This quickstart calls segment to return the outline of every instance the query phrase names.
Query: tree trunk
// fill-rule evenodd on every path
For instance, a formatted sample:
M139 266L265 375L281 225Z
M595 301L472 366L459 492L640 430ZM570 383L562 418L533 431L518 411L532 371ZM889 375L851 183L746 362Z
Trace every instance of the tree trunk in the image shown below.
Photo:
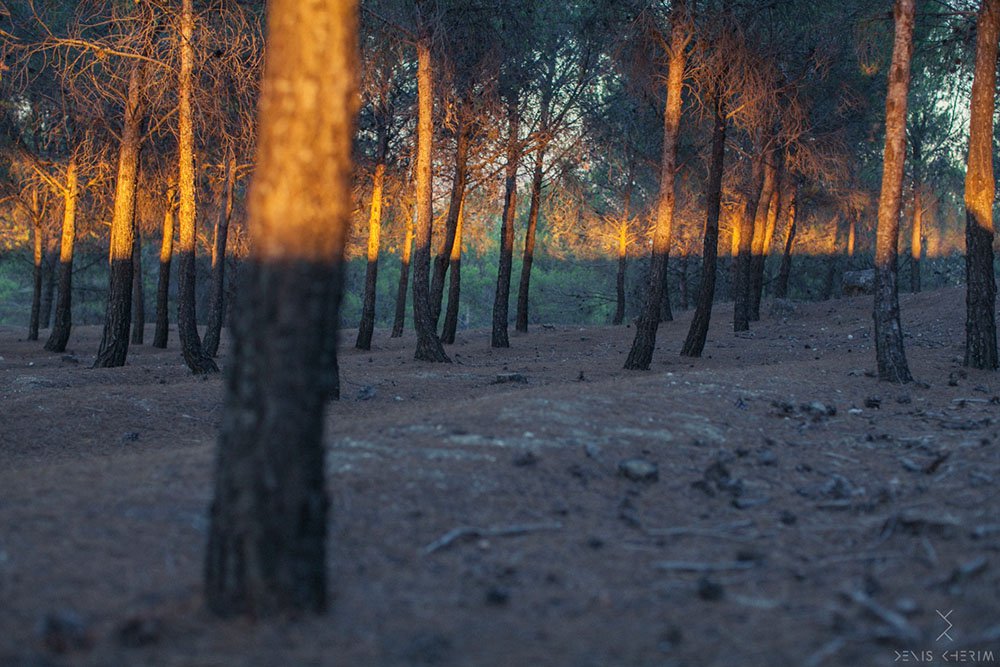
M711 160L706 188L706 221L703 245L703 256L702 271L697 304L687 337L681 351L682 356L701 357L707 337L715 295L719 232L727 123L725 117L725 103L721 95L716 95L714 102L714 116Z
M616 308L612 323L617 326L623 324L625 315L626 299L626 282L627 260L628 238L628 221L627 217L620 223L617 248L618 252L618 263L616 281Z
M835 294L836 278L840 263L839 245L840 239L840 218L837 214L831 222L832 228L832 237L829 256L827 258L827 270L821 297L824 301L833 298Z
M28 336L27 340L34 341L39 340L40 311L43 277L43 259L44 235L41 216L36 216L33 226L33 287ZM37 202L37 194L34 198Z
M993 246L994 234L993 209L995 190L993 167L993 123L998 37L1000 33L1000 0L983 0L977 24L976 54L971 103L969 143L964 197L966 209L966 268L967 290L966 343L964 364L974 368L992 370L998 368L996 321L996 289Z
M54 352L65 352L72 328L72 278L75 235L75 220L79 189L78 184L78 170L76 158L72 156L67 169L65 189L63 193L64 203L64 211L61 235L59 281L53 326L48 340L45 345L45 349Z
M409 278L411 259L411 254L414 237L414 226L412 217L407 215L405 238L402 249L400 275L397 292L395 316L391 337L396 338L401 337L404 329L407 294L407 286Z
M661 161L656 221L654 230L652 254L650 260L650 281L645 305L636 327L636 333L624 369L648 370L653 356L657 331L663 309L668 257L670 248L675 204L675 176L677 157L677 147L682 107L682 92L686 59L685 51L690 37L687 21L685 0L676 0L671 11L671 36L666 101L664 111L664 135Z
M771 224L771 209L774 204L773 200L778 183L778 169L774 153L770 151L765 154L764 171L764 180L756 208L752 241L752 249L749 302L748 309L748 320L753 322L760 321L760 305L763 287L763 278L767 251L768 235L768 229Z
M327 605L326 544L329 500L325 488L323 430L325 405L336 389L336 343L343 248L351 212L351 156L356 88L357 6L355 0L272 0L269 4L268 60L261 95L258 165L250 201L248 225L254 244L233 316L232 363L227 365L225 402L218 445L205 572L205 592L208 608L221 615L244 614L255 617L298 611L323 612ZM309 206L293 206L289 202L309 202Z
M766 175L765 174L764 155L760 153L753 163L751 197L738 219L739 227L739 248L735 264L733 281L734 303L734 332L748 331L751 314L752 270L753 264L752 253L755 234L755 222Z
M416 180L416 195L417 217L413 263L413 303L414 325L417 335L415 359L434 362L450 362L436 333L436 324L432 316L429 290L430 256L433 217L432 200L432 160L434 83L429 37L425 37L417 41L418 69L418 106Z
M462 205L467 177L467 166L470 143L469 130L466 124L460 122L457 135L454 173L450 201L440 248L435 259L431 287L431 313L435 328L439 322L443 299L444 280L449 267L450 258L455 239L460 209Z
M156 314L156 324L153 343L154 347L166 349L168 340L169 328L168 306L170 274L173 249L174 227L174 203L175 189L172 184L168 190L163 220L157 289Z
M923 187L922 178L922 151L920 141L914 140L912 144L913 156L913 213L911 233L911 292L918 294L921 290L920 264L922 256L922 224L923 212L922 191Z
M125 365L128 350L131 313L133 227L139 158L144 110L141 93L145 82L145 63L137 62L131 71L124 123L120 144L114 206L112 218L109 259L109 285L102 341L93 367L116 367Z
M499 257L497 279L492 319L492 330L491 347L496 348L509 348L508 325L510 284L511 280L514 234L514 223L516 215L516 180L519 155L519 119L518 101L515 94L508 101L508 123L509 131L507 153L504 208L502 213Z
M369 226L367 249L367 262L362 313L355 348L362 350L370 350L374 329L381 228L383 195L389 137L387 124L379 115L377 119L377 149L375 167L372 179L372 193L370 205Z
M792 250L797 228L797 183L793 183L789 197L788 209L789 227L775 288L775 297L783 299L787 298L791 266Z
M682 311L686 311L689 307L688 286L688 270L690 259L687 252L682 252L678 264L678 283L679 305Z
M915 0L896 0L894 7L895 32L893 53L886 99L886 135L881 193L879 202L876 237L874 317L878 374L880 379L899 383L913 381L905 355L898 300L897 250L905 153L905 123L913 43Z
M537 226L540 210L542 186L543 182L544 146L540 146L537 155L532 180L528 221L526 232L522 266L520 276L515 325L516 331L527 332L528 326L530 276L533 262L536 239Z
M40 308L40 328L45 329L50 327L52 308L55 294L56 272L55 268L57 253L53 251L47 251L43 257L43 281Z
M460 300L461 265L462 243L462 233L464 213L464 199L459 210L459 215L454 242L452 246L449 267L449 288L448 303L442 333L442 342L446 344L454 344L457 328Z
M142 264L141 254L142 250L141 230L136 226L133 235L133 247L132 260L133 264L132 305L132 319L131 344L142 345L144 341L145 307Z
M183 356L190 370L197 375L218 371L218 367L203 347L198 331L195 308L196 266L195 262L196 238L196 213L192 97L194 56L193 44L194 28L193 0L182 0L180 47L181 62L178 83L178 147L179 159L178 188L179 202L178 217L179 237L178 330Z
M851 264L853 264L853 258L855 254L856 234L856 227L857 221L853 218L849 224L847 252L847 255Z
M212 258L212 279L208 318L203 344L205 354L214 358L218 353L225 310L225 295L226 251L228 239L228 232L234 206L236 171L237 166L235 154L230 152L227 158L224 192L224 197L214 231L214 238Z

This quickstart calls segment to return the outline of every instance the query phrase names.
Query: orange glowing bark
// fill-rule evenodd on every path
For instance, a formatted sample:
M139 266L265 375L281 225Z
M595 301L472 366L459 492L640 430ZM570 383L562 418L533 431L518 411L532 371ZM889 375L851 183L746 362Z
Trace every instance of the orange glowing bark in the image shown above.
M64 352L70 336L72 324L72 272L76 231L75 223L79 189L78 168L76 156L72 155L67 168L65 187L62 194L64 206L60 248L60 260L59 281L54 322L49 338L45 345L45 349L54 352Z
M168 189L164 210L164 217L162 226L161 247L159 257L160 267L158 277L156 311L156 324L152 346L159 348L167 348L169 329L168 304L170 274L173 250L175 206L175 187L172 183Z

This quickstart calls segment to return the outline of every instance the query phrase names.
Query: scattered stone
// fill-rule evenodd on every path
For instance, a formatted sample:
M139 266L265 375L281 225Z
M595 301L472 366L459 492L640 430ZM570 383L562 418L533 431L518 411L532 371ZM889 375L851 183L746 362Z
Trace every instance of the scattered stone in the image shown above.
M537 463L540 459L538 455L534 452L529 450L520 454L513 459L512 464L517 467L524 467L531 466Z
M587 539L587 546L594 550L598 550L604 547L605 543L600 537L592 536Z
M588 443L584 446L584 450L587 457L594 460L600 460L601 451L600 447L592 443Z
M508 373L503 373L497 374L493 384L519 383L524 384L528 384L528 379L524 374L513 372Z
M818 401L814 401L807 404L805 403L800 405L800 411L811 418L815 422L821 421L826 418L835 416L837 413L836 406L828 405Z
M658 480L658 468L657 464L637 458L621 460L618 465L618 474L633 481L646 482L654 482Z
M751 509L766 504L770 502L770 498L763 497L759 498L753 498L735 497L731 502L731 504L734 508L742 510L747 509Z
M797 516L793 513L787 510L782 510L779 514L779 521L784 525L794 525L797 521Z
M124 622L117 630L117 639L121 645L130 648L138 648L156 643L160 640L162 629L160 620L156 618L136 616Z
M93 645L93 637L84 619L75 611L66 609L47 613L40 622L38 628L38 634L46 648L60 654L75 650L87 650Z
M722 585L709 579L708 577L704 577L698 580L697 589L698 597L706 601L718 601L724 598L724 590Z
M366 385L359 390L356 396L356 401L367 401L372 399L376 397L377 391L375 387L370 385Z
M580 370L578 376L576 379L579 382L583 382L588 381L584 374L584 371Z
M486 604L493 606L504 606L509 602L510 594L507 589L500 587L492 587L486 592L485 599Z
M61 356L61 361L64 363L75 364L79 364L79 359L75 355L71 354L65 354Z
M122 436L121 441L122 443L133 442L137 442L140 437L140 433L133 431L131 432L127 432Z
M864 404L866 408L875 409L880 409L881 403L881 398L878 396L870 396L865 399Z
M912 403L912 397L907 393L903 393L896 397L896 403L904 405Z
M728 494L734 497L741 495L743 490L742 480L732 478L728 469L722 462L716 461L706 468L702 478L692 483L692 487L701 490L712 498L718 493Z
M763 466L773 466L777 464L777 456L770 450L763 450L757 454L757 464Z

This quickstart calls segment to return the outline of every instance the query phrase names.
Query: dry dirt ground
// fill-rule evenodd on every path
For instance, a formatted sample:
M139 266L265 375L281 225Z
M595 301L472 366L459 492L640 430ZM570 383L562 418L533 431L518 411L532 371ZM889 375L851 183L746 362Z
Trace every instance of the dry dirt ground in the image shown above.
M324 618L218 621L203 611L199 588L215 434L220 419L221 378L193 378L182 365L174 335L168 351L133 346L126 368L90 370L100 331L76 330L67 356L46 353L18 328L0 331L0 665L180 665L709 666L875 666L911 662L993 664L1000 661L1000 441L1000 375L961 368L965 293L946 290L901 297L910 363L919 383L899 387L875 380L868 298L775 307L744 337L729 332L731 308L718 307L704 360L677 356L690 315L662 326L652 372L621 371L633 328L546 326L513 337L511 350L489 350L487 331L463 332L447 366L413 362L414 339L388 340L380 330L371 354L350 349L354 332L345 332L342 360L344 399L328 411L328 476L333 505L329 545L332 607ZM619 470L621 461L636 458L659 465L657 481L632 480ZM496 382L501 374L520 374L526 382Z

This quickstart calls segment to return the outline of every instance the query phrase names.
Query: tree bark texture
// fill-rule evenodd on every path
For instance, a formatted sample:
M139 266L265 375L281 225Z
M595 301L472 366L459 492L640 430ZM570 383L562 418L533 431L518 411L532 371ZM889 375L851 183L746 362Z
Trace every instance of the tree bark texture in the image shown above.
M922 192L923 188L922 175L922 153L920 141L913 140L912 144L913 160L913 211L910 243L911 259L911 292L918 294L921 290L921 280L920 265L922 257L923 207Z
M372 192L370 205L367 250L367 261L362 312L355 348L362 350L370 350L374 330L378 268L380 249L383 196L389 136L387 125L381 115L377 115L377 144L375 166L372 178Z
M905 353L898 301L898 242L903 178L905 162L905 124L913 44L915 0L896 0L894 6L895 36L886 102L886 135L881 193L879 202L876 237L874 317L878 374L880 379L898 383L908 382L912 380Z
M396 302L396 307L391 337L397 338L402 336L405 324L406 301L414 236L414 224L411 216L407 216L405 237L401 253L401 263Z
M966 210L966 260L967 302L965 366L991 370L998 368L996 325L996 289L993 246L994 234L993 209L995 190L993 167L993 123L998 43L1000 32L1000 0L983 0L977 24L975 71L972 91L968 156L964 198Z
M689 330L681 351L682 356L700 357L702 353L707 339L715 293L722 192L722 182L724 170L725 144L727 125L725 117L725 105L721 95L717 95L714 101L714 115L711 159L706 190L706 221L703 245L703 256L702 271L696 308Z
M144 344L145 305L142 264L142 239L140 230L137 225L133 233L133 247L132 260L133 264L132 307L131 344L140 345Z
M192 98L194 55L193 43L194 33L193 0L182 0L180 47L181 61L178 82L178 150L179 156L178 189L179 202L178 217L179 236L178 243L179 266L178 277L178 330L183 356L190 370L196 374L217 372L218 368L212 358L203 348L197 327L195 307L196 268L195 259L196 210L194 156L194 135L192 109Z
M440 318L446 274L448 270L458 224L459 212L463 201L467 178L467 168L470 143L470 131L466 124L461 123L457 132L454 173L450 200L440 247L434 262L430 296L431 300L431 315L436 327Z
M26 340L35 341L39 339L40 316L43 275L43 259L44 237L43 221L41 216L36 216L33 226L33 286L28 335ZM37 203L37 194L35 198Z
M653 246L650 261L650 279L645 306L636 326L636 334L624 366L625 369L648 370L652 360L658 326L663 312L663 304L666 287L668 255L670 250L675 203L675 180L677 164L677 147L682 107L682 93L686 61L686 49L690 36L686 13L686 1L678 0L671 10L671 30L667 84L667 96L664 111L664 136L661 160L656 219L653 235Z
M239 303L232 320L232 362L226 366L226 395L218 444L205 573L205 596L210 609L219 614L259 617L294 611L323 612L327 605L326 539L329 502L325 488L323 432L325 403L336 394L337 380L335 348L343 248L351 212L351 154L356 98L357 3L353 0L272 0L269 4L268 55L261 96L258 165L248 207L248 227L254 243L237 295Z
M752 239L751 258L750 288L748 310L748 320L752 322L760 321L760 305L763 287L763 279L767 252L768 236L768 230L772 219L770 213L774 204L773 199L778 188L778 169L774 153L769 151L764 161L764 178L754 217L754 226ZM770 232L773 234L773 225Z
M793 183L790 189L787 211L789 225L774 293L777 298L787 298L791 267L792 251L797 229L797 183Z
M450 362L437 335L435 322L432 316L429 279L433 216L432 199L433 100L434 94L433 68L429 37L425 37L417 41L418 71L418 104L416 182L417 219L415 233L413 259L413 303L414 325L417 335L415 359L433 362Z
M124 366L127 357L131 319L132 282L133 278L132 258L134 218L139 157L143 131L142 127L145 111L142 100L142 90L145 78L145 64L137 62L131 72L122 134L120 142L116 186L111 226L109 261L109 286L102 339L95 362L94 368Z
M753 264L752 256L755 222L764 185L765 175L764 155L760 153L753 163L753 187L751 197L738 219L739 229L739 244L734 269L733 283L734 301L734 332L749 331L752 283L751 276Z
M41 295L40 312L40 328L45 329L49 328L51 320L51 315L55 292L56 274L56 264L58 253L50 250L44 253L43 258L43 279Z
M448 302L442 332L442 342L446 344L454 344L457 328L460 300L462 241L462 230L464 222L464 200L459 209L459 215L455 238L452 246L449 267L449 289Z
M515 324L516 331L527 332L528 326L530 279L534 256L538 221L540 212L544 167L544 147L539 147L537 154L532 179L528 220L525 237L525 243L519 285Z

